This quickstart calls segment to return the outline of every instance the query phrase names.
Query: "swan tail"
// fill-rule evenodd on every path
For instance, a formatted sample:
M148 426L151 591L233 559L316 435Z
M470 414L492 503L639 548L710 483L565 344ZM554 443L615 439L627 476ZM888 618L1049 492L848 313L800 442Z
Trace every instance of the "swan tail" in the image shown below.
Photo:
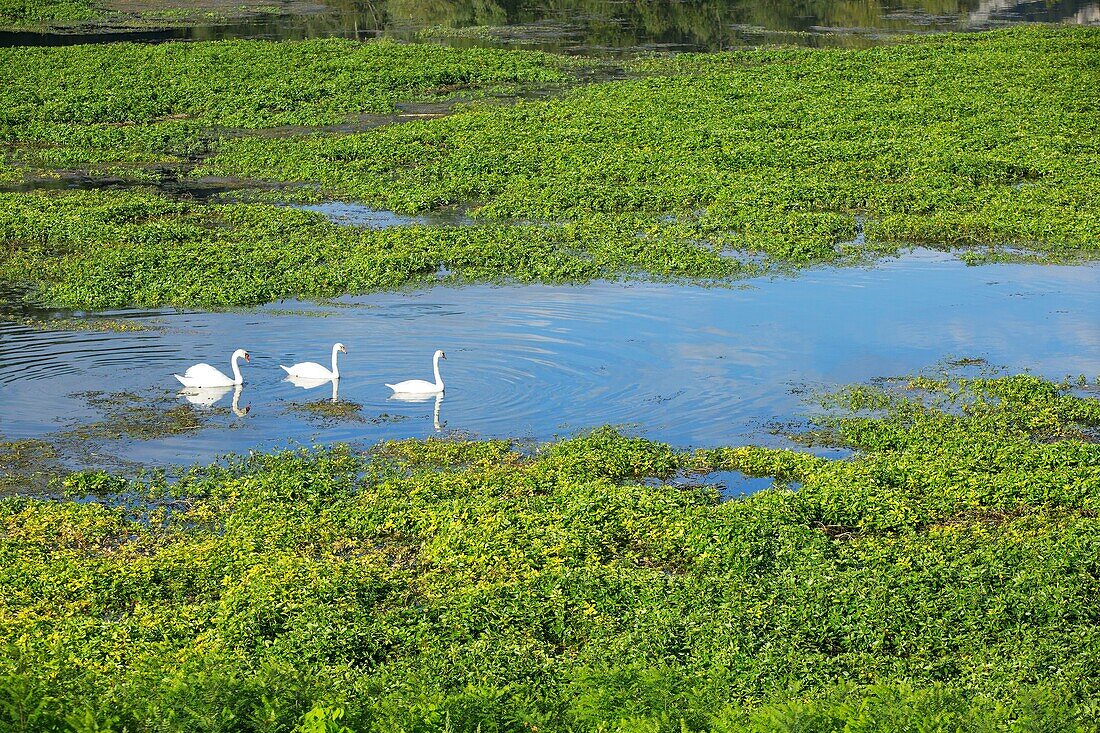
M280 364L280 368L284 370L288 375L293 373L291 368L288 367Z
M188 386L187 382L184 377L181 376L177 374L173 374L173 375L184 387Z
M392 390L397 391L398 388L397 385L387 383L384 385Z

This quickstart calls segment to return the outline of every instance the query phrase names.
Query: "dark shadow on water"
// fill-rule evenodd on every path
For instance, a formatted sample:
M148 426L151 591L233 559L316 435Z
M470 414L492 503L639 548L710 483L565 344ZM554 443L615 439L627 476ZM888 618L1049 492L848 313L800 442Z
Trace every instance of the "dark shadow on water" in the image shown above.
M159 169L146 170L142 176L135 172L135 178L126 178L116 175L98 175L88 171L60 171L49 177L31 177L15 183L0 184L0 192L30 193L37 191L52 191L103 190L112 191L148 189L170 198L200 201L209 201L226 194L244 190L271 189L283 187L279 184L241 179L208 177L198 178L181 177L174 169Z
M800 0L778 3L767 0L707 0L684 2L678 0L632 3L616 0L497 0L444 0L427 4L394 0L327 0L327 11L296 15L264 16L213 23L180 22L180 27L151 27L137 19L133 28L82 25L42 32L0 31L0 46L50 46L123 41L148 42L237 39L295 40L321 37L366 38L391 37L407 41L430 40L455 46L501 46L598 55L642 51L714 50L770 44L865 46L899 34L982 30L1020 23L1100 24L1100 1L1087 0L909 0L854 2L847 0Z
M469 226L475 223L473 219L460 212L437 212L415 215L398 214L392 211L373 208L359 203L334 201L318 204L295 205L294 208L321 213L330 221L336 224L371 229L383 229L393 227L418 225L431 226Z

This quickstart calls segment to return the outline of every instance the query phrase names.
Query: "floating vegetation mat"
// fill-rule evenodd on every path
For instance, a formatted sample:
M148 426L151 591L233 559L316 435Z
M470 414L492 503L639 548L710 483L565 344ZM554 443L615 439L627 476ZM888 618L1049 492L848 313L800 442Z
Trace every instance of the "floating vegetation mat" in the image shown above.
M901 730L965 719L979 729L1094 731L1099 659L1100 445L1081 438L1100 424L1100 400L1072 395L1068 386L1021 376L949 381L919 379L843 390L823 420L855 456L832 461L794 451L738 446L682 451L608 429L537 447L450 439L386 443L364 454L347 448L263 454L192 470L177 481L128 481L101 472L69 474L62 497L0 499L0 694L26 731L47 731L79 719L86 728L311 730L308 720L332 720L352 730L526 730L523 720L543 731L600 730L762 731L818 729L813 721L895 720ZM677 479L717 471L772 478L774 487L724 502L717 486ZM966 406L960 411L940 410L937 401Z
M972 263L1038 255L1043 262L1095 258L1100 240L1099 68L1094 62L1100 30L1028 28L980 34L939 36L863 50L779 49L643 58L628 62L629 79L580 83L599 63L530 52L332 41L279 44L245 43L0 50L0 129L9 143L6 166L14 171L130 163L189 166L197 180L254 180L268 203L299 199L348 201L409 218L378 230L336 226L315 214L258 203L180 200L136 190L41 191L0 193L0 279L33 286L42 301L95 310L124 304L226 306L452 282L566 282L637 277L727 281L774 267L863 260L918 243L963 248ZM459 93L472 101L444 116L357 132L225 137L218 130L339 125L367 113L392 114L401 99L450 99ZM570 90L504 107L475 98L550 85ZM467 211L471 219L456 227L432 213Z

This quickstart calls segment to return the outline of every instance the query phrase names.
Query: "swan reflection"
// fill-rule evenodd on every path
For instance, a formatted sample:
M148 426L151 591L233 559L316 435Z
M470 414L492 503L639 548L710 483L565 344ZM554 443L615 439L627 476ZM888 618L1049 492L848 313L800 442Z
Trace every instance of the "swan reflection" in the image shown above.
M338 395L339 379L312 378L290 375L283 380L296 386L306 390L312 389L326 384L331 383L332 392L331 401L334 403L338 402Z
M231 391L233 392L231 408L235 415L243 416L249 413L251 405L240 408L239 401L244 388L241 384L234 386L206 387L190 387L182 389L179 394L191 404L200 407L212 407Z
M446 422L440 420L440 410L444 397L444 393L408 393L396 392L387 399L404 402L415 403L427 402L434 399L433 423L435 431L442 431L446 426Z

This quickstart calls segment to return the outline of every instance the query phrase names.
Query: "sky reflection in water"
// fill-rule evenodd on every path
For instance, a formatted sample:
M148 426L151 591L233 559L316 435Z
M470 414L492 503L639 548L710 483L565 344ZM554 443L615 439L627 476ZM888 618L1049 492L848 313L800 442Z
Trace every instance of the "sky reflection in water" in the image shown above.
M192 405L208 417L209 427L166 438L115 443L111 452L145 464L204 462L224 453L333 441L365 442L459 431L475 436L550 439L608 423L676 445L783 444L769 429L807 413L804 391L925 370L952 358L983 358L1014 373L1026 370L1053 378L1081 374L1100 376L1100 267L1015 265L969 267L942 253L920 251L867 268L819 268L793 278L749 280L745 287L719 288L645 283L507 287L477 286L348 298L334 304L282 303L238 312L121 312L113 315L160 326L162 330L131 332L40 331L24 326L17 315L0 321L0 434L9 439L37 437L102 416L77 392L133 392L151 400L178 395L172 374L202 360L224 370L235 347L252 352L235 410L229 410L234 391L208 401L223 409ZM360 420L319 420L293 406L332 399L330 382L307 390L286 381L277 364L308 360L325 362L336 340L349 347L340 364L339 400L361 404ZM448 353L441 365L447 389L444 399L413 402L392 399L384 383L411 378L432 379L431 355L439 347Z

